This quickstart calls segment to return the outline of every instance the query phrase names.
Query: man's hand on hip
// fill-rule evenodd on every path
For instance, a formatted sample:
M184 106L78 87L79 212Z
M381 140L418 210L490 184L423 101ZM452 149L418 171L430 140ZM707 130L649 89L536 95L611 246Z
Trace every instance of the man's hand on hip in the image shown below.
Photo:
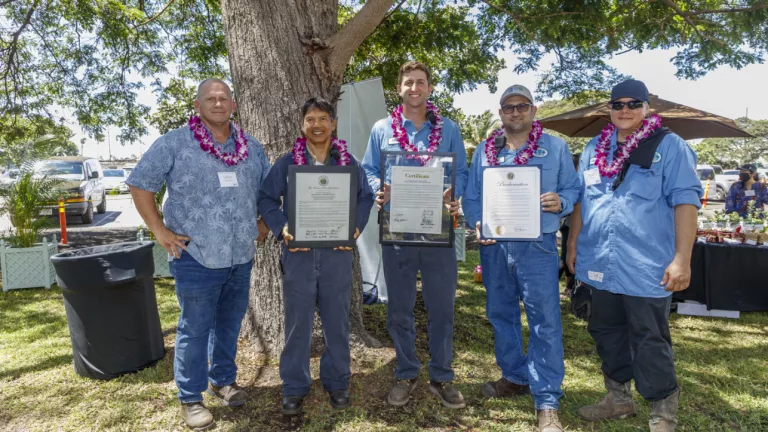
M158 243L165 248L168 254L175 259L180 257L182 250L186 251L186 242L190 241L189 237L183 235L179 235L171 231L164 226L159 229L152 231Z

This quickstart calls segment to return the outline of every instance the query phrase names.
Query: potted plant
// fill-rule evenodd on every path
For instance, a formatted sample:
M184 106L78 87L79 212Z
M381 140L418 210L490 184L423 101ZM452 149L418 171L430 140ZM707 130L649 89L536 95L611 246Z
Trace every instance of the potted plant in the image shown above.
M153 249L154 267L154 278L158 278L171 277L168 255L167 251L163 246L156 242L156 238L152 232L148 230L146 226L143 225L139 227L137 234L137 238L139 241L150 240L155 242ZM162 208L163 200L166 190L166 184L164 183L159 192L154 195L155 200L155 204L162 219Z
M738 227L741 221L741 218L737 212L732 212L727 215L728 218L726 226L726 230L731 231L735 230L736 227Z
M724 229L726 225L727 215L726 217L725 211L721 210L714 212L714 216L716 225L716 228L720 230Z
M42 230L55 224L50 218L40 215L56 201L58 193L56 187L60 181L44 177L37 177L31 172L23 172L17 182L4 186L0 190L1 205L0 214L8 215L13 227L9 236L0 242L0 264L2 272L3 291L22 288L43 287L49 288L55 281L55 271L49 258L58 252L55 234L51 242L41 236Z

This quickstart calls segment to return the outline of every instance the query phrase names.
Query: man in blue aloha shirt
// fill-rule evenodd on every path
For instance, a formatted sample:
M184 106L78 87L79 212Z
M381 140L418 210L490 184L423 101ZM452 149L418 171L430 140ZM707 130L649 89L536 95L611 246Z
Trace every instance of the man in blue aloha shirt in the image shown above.
M765 204L768 203L768 188L763 184L756 177L755 169L753 165L744 165L740 167L739 181L733 183L726 198L725 207L726 213L737 212L742 218L748 216L748 202L753 201L757 211L762 213Z
M257 195L270 167L261 144L243 132L230 118L235 106L230 88L222 80L209 79L200 83L194 104L198 115L190 119L189 125L169 132L158 139L143 156L127 180L138 211L158 242L167 249L181 312L178 323L174 363L174 375L183 419L190 428L199 429L211 426L214 418L202 403L202 392L207 389L230 406L244 405L247 395L235 383L237 370L235 359L240 328L247 306L256 239L262 240L269 233L262 222L257 223ZM167 186L168 199L160 216L153 195L160 190L164 182Z

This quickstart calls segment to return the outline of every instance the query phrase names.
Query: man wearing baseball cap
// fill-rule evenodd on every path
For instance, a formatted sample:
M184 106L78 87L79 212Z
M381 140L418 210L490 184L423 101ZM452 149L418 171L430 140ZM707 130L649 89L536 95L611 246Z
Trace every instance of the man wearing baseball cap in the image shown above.
M675 430L680 391L676 377L668 318L673 292L685 289L689 286L691 254L696 232L697 212L703 192L695 171L697 156L683 139L661 126L661 118L649 112L649 94L645 84L636 80L626 80L612 89L610 123L586 147L581 156L579 171L582 182L582 198L572 216L568 246L567 263L578 279L589 288L592 305L587 328L595 341L608 394L596 404L580 408L578 412L583 419L595 421L633 416L636 412L630 385L633 378L638 392L651 403L650 430L655 432Z
M496 361L503 374L499 380L487 383L482 388L483 395L490 398L507 398L532 393L537 414L539 431L548 432L562 431L557 414L564 370L558 275L559 258L556 243L556 234L560 225L560 218L570 213L579 197L580 185L568 146L559 138L543 133L540 123L533 120L536 114L533 95L522 85L512 85L501 96L499 114L504 125L483 143L479 144L474 154L463 202L467 223L478 231L483 278L487 293L487 315L494 328ZM537 165L541 167L542 241L508 241L482 240L480 233L482 217L483 171L488 166ZM523 349L520 303L521 297L525 307L530 333L527 357Z

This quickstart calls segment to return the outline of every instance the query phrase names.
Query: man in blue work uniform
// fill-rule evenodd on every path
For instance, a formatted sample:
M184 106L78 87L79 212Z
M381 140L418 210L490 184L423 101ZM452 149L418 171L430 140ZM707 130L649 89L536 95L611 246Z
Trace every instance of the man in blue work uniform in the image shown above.
M693 151L679 136L661 127L661 118L648 114L649 92L641 81L627 80L613 87L611 98L611 122L601 134L587 145L582 155L579 170L583 183L583 196L572 217L567 261L578 279L589 287L591 306L588 329L595 341L608 394L596 405L582 407L578 412L581 417L594 421L636 415L630 384L633 378L639 393L651 403L650 431L673 431L676 426L680 391L676 379L668 318L673 292L686 289L690 281L690 264L697 223L697 212L703 192L695 171L697 158Z
M262 239L269 233L263 223L257 221L257 193L270 168L261 145L229 119L236 106L230 88L222 80L210 79L200 83L194 104L197 114L190 119L189 125L172 131L157 139L143 156L127 180L137 209L158 243L168 250L171 272L175 279L177 297L181 309L177 330L174 363L174 376L182 405L181 414L186 424L193 429L205 429L213 423L213 415L203 406L201 392L207 388L230 407L245 404L247 394L235 384L237 369L235 362L239 332L247 307L256 238ZM166 182L168 198L161 218L156 206L154 195Z
M320 377L333 409L344 409L350 405L348 387L350 374L349 320L353 257L352 248L291 248L292 235L288 232L287 224L291 209L287 199L289 166L296 164L321 165L344 165L357 166L357 161L349 154L345 143L331 137L337 123L334 106L324 99L312 98L305 103L302 109L302 134L292 152L278 159L265 180L259 194L258 205L265 222L277 239L284 241L281 257L281 267L283 274L283 298L285 314L285 344L280 361L280 375L283 381L283 414L294 415L301 413L304 397L309 393L312 380L309 367L313 325L316 306L322 323L325 347L320 363ZM374 199L374 195L365 179L364 171L358 167L357 214L355 239L367 224Z
M454 304L457 281L457 262L454 248L406 247L384 245L381 250L388 293L387 329L394 342L397 356L396 381L388 395L387 402L395 406L405 406L416 385L420 364L416 355L414 309L416 297L416 275L421 270L422 292L428 315L429 348L431 357L429 365L430 391L439 396L444 406L451 408L463 408L465 404L462 394L453 384L452 351ZM362 163L372 189L377 192L377 207L385 206L389 200L389 183L380 184L380 171L389 167L380 167L381 151L427 151L452 152L456 154L455 201L448 203L452 214L458 214L459 200L464 191L467 176L466 153L458 126L449 119L441 118L427 99L433 89L427 67L420 62L408 62L400 68L397 89L403 104L389 117L378 121L372 129L367 150Z
M500 380L483 385L482 392L486 397L512 397L532 392L537 413L539 430L546 432L563 431L557 416L558 400L563 394L561 387L564 376L564 367L558 274L559 260L555 236L560 226L560 218L570 213L579 197L580 184L568 146L562 139L541 132L540 125L533 122L537 110L531 92L523 86L515 85L508 88L501 97L499 114L503 125L503 133L495 133L475 150L463 203L468 225L477 229L479 239L482 216L483 172L487 166L540 165L541 171L542 241L513 241L479 240L484 283L487 293L487 315L494 328L496 360L503 374ZM522 297L531 331L527 357L523 350L520 303Z

